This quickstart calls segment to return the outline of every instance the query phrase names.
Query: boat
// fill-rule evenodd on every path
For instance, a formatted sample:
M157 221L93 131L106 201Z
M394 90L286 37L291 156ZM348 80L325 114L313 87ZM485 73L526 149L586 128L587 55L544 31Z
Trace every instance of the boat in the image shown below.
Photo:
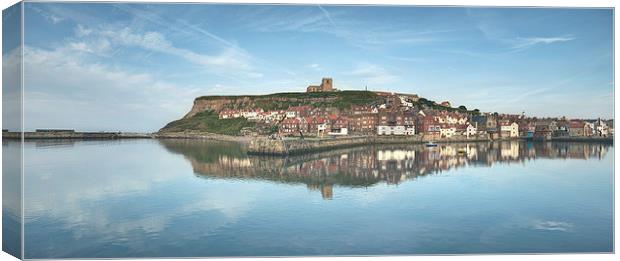
M427 144L426 142L426 147L437 147L437 144L431 141L430 140Z

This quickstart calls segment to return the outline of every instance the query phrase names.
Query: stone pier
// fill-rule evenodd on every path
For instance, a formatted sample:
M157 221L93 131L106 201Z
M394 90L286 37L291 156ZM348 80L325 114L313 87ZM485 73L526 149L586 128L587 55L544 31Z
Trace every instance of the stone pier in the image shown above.
M466 142L489 141L488 137L462 138L455 138L436 140L429 137L424 137L418 135L414 136L361 136L345 137L323 138L308 138L304 139L298 138L271 139L264 137L257 137L253 138L248 145L248 153L262 155L289 155L328 150L336 148L350 147L375 144L416 144L425 143L432 140L438 143L447 142Z

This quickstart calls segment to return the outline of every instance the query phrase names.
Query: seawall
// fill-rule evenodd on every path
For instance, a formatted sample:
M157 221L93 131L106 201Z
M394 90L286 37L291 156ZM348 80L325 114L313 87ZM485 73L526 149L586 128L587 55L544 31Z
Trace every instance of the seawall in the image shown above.
M218 134L202 132L193 132L190 131L186 132L159 132L154 134L154 138L163 139L202 139L224 141L237 142L245 144L249 143L251 138L247 136L235 136Z
M458 138L444 138L440 140L434 139L430 137L416 136L360 136L356 137L320 138L294 139L270 139L263 137L256 137L250 140L248 147L248 154L263 155L291 155L328 150L337 148L352 147L364 145L381 144L416 144L425 143L432 140L437 143L462 142L470 142L491 141L486 137Z
M549 139L545 140L547 141L566 142L594 142L605 143L609 143L613 144L614 140L612 136L604 137L595 136L592 136L588 137L553 137Z
M459 137L437 139L436 137L427 137L416 135L414 136L367 136L327 138L285 139L269 139L265 137L255 137L251 139L248 145L248 154L263 155L290 155L308 153L347 147L352 147L364 145L383 144L417 144L426 143L430 141L437 143L479 142L503 141L516 140L527 140L524 138L503 138L493 140L484 135L480 136L467 138ZM613 137L555 137L547 140L533 140L533 142L594 142L609 143L613 144Z
M146 138L152 138L153 136L149 133L134 133L112 132L80 132L60 131L58 132L23 132L24 139L123 139ZM19 132L2 132L2 139L21 139L23 133Z

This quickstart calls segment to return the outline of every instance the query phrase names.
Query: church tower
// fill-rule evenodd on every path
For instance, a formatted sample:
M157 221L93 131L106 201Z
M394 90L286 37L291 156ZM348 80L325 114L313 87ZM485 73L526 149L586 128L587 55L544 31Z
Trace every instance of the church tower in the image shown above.
M333 85L332 78L324 78L322 79L321 88L323 92L331 92L333 89Z

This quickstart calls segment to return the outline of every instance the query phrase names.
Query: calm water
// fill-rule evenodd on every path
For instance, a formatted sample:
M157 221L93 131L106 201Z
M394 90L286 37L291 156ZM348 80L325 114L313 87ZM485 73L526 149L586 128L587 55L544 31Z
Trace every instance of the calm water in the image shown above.
M601 144L577 143L525 143L521 142L460 144L429 149L422 146L382 146L357 148L289 158L246 156L242 147L230 143L174 140L126 140L122 141L60 141L28 142L25 146L25 258L78 257L150 257L300 255L348 255L561 252L613 252L613 147ZM14 148L5 142L4 151Z

